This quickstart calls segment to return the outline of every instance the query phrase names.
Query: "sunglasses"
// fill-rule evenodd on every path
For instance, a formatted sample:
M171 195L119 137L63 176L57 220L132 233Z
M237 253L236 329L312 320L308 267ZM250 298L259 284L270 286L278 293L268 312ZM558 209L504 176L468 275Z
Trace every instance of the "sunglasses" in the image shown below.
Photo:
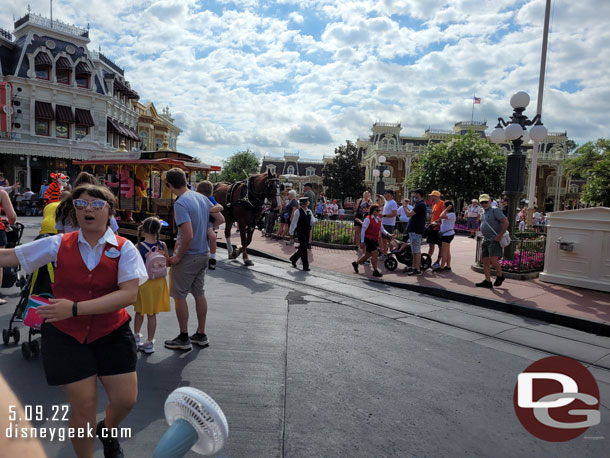
M105 200L97 199L90 202L84 199L74 199L73 202L74 208L77 210L84 210L90 205L93 210L98 211L102 209L106 206L107 202Z
M487 204L490 202L486 201L481 201L478 203L483 204Z

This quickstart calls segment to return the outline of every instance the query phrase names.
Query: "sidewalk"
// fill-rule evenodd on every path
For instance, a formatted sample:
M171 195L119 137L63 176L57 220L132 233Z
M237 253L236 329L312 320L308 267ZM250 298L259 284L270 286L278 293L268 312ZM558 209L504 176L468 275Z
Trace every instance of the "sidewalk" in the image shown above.
M400 264L394 272L388 272L380 261L380 270L384 275L382 279L372 278L372 268L368 266L360 266L360 274L355 274L350 263L356 259L356 251L324 248L314 246L310 251L310 264L313 269L318 268L356 276L423 293L525 316L601 335L610 336L610 295L604 292L544 283L538 279L528 280L512 280L507 278L501 287L490 290L475 287L475 283L483 280L483 275L472 271L470 266L474 261L476 240L460 235L455 238L451 246L452 256L452 272L434 273L428 270L421 276L409 277L402 271L405 266ZM260 231L256 231L249 249L251 255L265 255L287 261L294 252L294 246L288 246L282 241L262 237ZM240 243L239 234L234 233L231 238L234 245ZM224 246L224 232L220 231L217 240ZM427 245L422 248L427 253Z

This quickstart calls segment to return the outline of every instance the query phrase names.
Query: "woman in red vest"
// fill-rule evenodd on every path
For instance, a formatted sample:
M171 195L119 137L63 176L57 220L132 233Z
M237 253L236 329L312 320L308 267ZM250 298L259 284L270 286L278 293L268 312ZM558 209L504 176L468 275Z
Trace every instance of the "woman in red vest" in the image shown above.
M38 314L46 320L41 327L43 364L48 385L60 385L71 407L70 427L91 430L96 421L97 395L97 377L102 382L109 399L105 419L98 423L96 431L104 446L104 457L123 457L122 451L117 438L107 437L112 428L118 428L121 421L129 414L137 399L136 348L134 337L129 327L130 318L124 307L135 303L139 285L147 279L145 266L135 246L123 237L116 236L109 227L110 219L114 212L114 196L107 188L93 185L84 185L75 189L69 199L73 208L72 219L79 231L45 238L11 249L0 250L0 266L14 266L20 264L28 274L50 262L56 263L52 304L38 307ZM73 447L78 457L93 457L94 437L72 438Z
M382 227L380 214L381 208L378 204L373 204L370 208L369 216L365 218L362 224L361 235L361 241L365 246L365 254L356 261L351 263L355 272L359 273L359 265L363 263L370 258L373 268L373 276L378 277L382 277L382 275L378 269L378 251L380 234L383 234L391 238L394 237L390 234Z

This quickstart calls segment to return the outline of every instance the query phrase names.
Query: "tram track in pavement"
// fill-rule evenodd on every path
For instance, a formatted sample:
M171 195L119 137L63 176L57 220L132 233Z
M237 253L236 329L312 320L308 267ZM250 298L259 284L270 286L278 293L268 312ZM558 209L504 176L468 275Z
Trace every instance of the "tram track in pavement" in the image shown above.
M293 269L286 261L254 257L255 265L247 268L241 261L220 259L216 269L246 269L259 280L297 292L286 299L293 303L328 302L346 306L435 331L525 357L533 361L546 356L557 355L567 356L599 371L601 378L610 385L610 338L594 335L530 318L521 317L440 298L436 298L410 291L395 288L375 282L364 282L350 278L344 274L314 268L308 273ZM533 340L512 337L511 331L531 336Z

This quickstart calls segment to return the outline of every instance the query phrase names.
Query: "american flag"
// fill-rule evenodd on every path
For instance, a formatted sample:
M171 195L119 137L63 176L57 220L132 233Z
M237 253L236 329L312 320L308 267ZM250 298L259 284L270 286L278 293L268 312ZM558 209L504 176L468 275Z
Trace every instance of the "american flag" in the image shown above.
M474 104L480 104L481 102L481 98L477 97L474 97Z

